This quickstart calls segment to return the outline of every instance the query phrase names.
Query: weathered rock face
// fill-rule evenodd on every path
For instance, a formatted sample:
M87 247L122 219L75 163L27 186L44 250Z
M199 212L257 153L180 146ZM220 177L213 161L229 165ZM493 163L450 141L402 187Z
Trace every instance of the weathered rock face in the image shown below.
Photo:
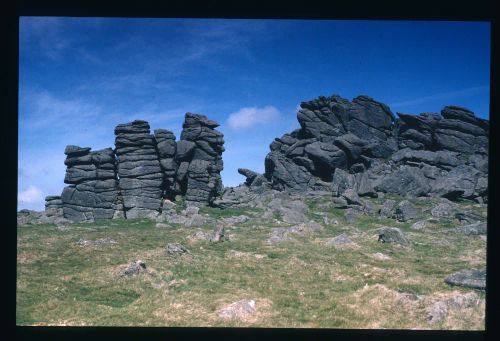
M64 182L71 185L65 188L61 196L50 196L46 198L46 210L54 211L61 210L65 218L75 221L120 218L153 218L161 213L164 200L174 198L177 194L183 195L188 203L202 204L210 204L222 191L220 172L223 168L221 155L224 150L223 134L214 129L218 124L202 115L186 113L181 140L176 142L173 132L163 129L158 129L151 134L148 122L140 120L118 125L115 129L115 151L110 148L92 152L90 148L84 148L70 145L65 149L67 170Z
M175 135L171 131L163 129L156 129L154 132L154 136L161 168L164 174L163 196L171 199L177 194L175 187L175 177L178 166L176 160L175 162L176 146Z
M222 193L222 183L220 173L223 169L222 154L224 150L223 144L224 144L223 134L213 128L220 126L217 122L210 120L205 116L186 112L181 139L177 144L177 151L175 158L179 165L176 178L177 183L176 188L185 198L186 202L193 204L207 203L211 204L216 197Z
M159 213L162 201L163 173L160 164L159 157L156 147L156 142L153 135L150 134L150 125L145 121L137 120L130 123L120 124L115 128L115 142L118 165L119 186L121 190L126 218L138 218L147 217L155 213Z
M62 206L64 217L74 221L78 221L100 219L110 219L114 216L118 195L117 178L115 156L111 148L91 152L89 148L82 148L70 145L66 147L65 152L67 156L65 163L67 167L66 174L64 182L71 185L64 188L61 197Z
M301 103L297 116L301 128L274 140L270 146L271 151L265 158L265 176L273 189L295 192L326 190L340 197L347 188L356 189L358 196L376 196L378 192L393 193L410 197L436 195L451 199L468 198L483 202L487 201L488 144L489 122L476 117L471 111L461 107L447 106L439 113L424 113L417 116L399 113L397 119L386 105L366 96L359 96L351 102L336 95Z

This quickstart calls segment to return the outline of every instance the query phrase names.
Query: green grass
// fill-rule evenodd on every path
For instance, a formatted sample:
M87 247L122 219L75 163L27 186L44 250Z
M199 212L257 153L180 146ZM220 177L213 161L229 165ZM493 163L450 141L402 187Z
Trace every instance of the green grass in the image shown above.
M274 225L271 219L258 223L251 221L229 229L234 239L225 243L189 242L187 238L195 229L175 225L165 228L155 228L155 223L147 220L121 220L103 221L92 224L73 224L62 230L50 225L18 228L17 291L17 325L162 326L243 326L266 327L365 328L423 328L484 329L484 294L480 293L481 305L453 315L443 323L429 327L426 321L426 308L442 295L471 290L449 287L443 281L445 276L460 269L485 266L485 242L479 237L443 233L442 229L451 223L443 221L422 232L409 230L410 223L402 223L373 216L361 216L355 224L346 224L342 210L333 208L319 209L328 198L307 199L311 218L323 223L321 213L339 220L339 225L326 225L322 231L308 237L295 237L296 241L269 246L264 243ZM257 314L253 319L244 321L219 319L217 311L225 305L244 298L256 300ZM408 235L411 244L407 247L377 242L376 229L382 226L397 226ZM251 216L262 212L257 209L225 209L201 208L201 212L216 218L245 214ZM350 237L357 245L336 248L323 245L327 239L351 231L354 226L362 233ZM132 278L119 275L127 264L139 259L147 264L147 272ZM163 246L175 242L183 243L190 251L189 255L171 258L163 253ZM118 245L82 246L74 244L81 238L93 240L106 237L114 239ZM401 292L425 295L422 302L402 304L398 299ZM391 260L381 261L372 256L377 251L389 256ZM421 203L423 208L429 209L432 203ZM205 231L210 231L214 226L206 226ZM231 256L237 250L239 257Z

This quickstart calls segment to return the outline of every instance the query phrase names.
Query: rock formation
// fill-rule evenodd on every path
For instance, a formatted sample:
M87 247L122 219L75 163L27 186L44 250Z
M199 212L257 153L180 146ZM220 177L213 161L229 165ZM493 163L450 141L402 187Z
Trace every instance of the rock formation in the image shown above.
M213 128L220 126L217 122L210 120L205 116L189 113L186 114L180 141L177 144L177 152L175 157L179 165L177 173L177 179L179 192L184 195L186 202L192 204L207 203L211 204L215 198L222 190L222 183L220 173L223 168L222 153L224 150L223 144L224 144L223 134Z
M140 218L147 217L152 213L159 213L161 208L162 200L163 172L160 166L159 156L156 147L154 136L150 134L150 125L145 121L137 120L130 123L120 124L115 128L115 133L116 137L115 142L118 167L119 184L126 218Z
M162 212L165 199L173 200L177 195L183 196L188 206L212 205L224 208L244 205L257 200L271 190L303 196L308 193L333 194L336 206L364 211L371 210L364 197L376 197L386 192L408 197L439 196L452 200L461 199L473 199L480 203L487 203L488 179L488 149L489 121L478 118L470 110L455 106L447 106L439 113L423 113L419 115L393 114L388 106L367 96L359 96L350 101L335 95L301 103L297 116L300 128L275 139L265 160L265 174L260 174L242 167L237 171L246 177L246 182L238 187L223 189L220 173L223 168L222 154L224 150L223 134L215 129L220 125L204 116L187 112L179 142L171 131L157 128L152 135L148 122L139 120L116 126L115 151L110 148L92 152L87 148L68 146L65 152L67 169L65 181L68 185L60 197L47 197L47 209L63 211L64 217L73 220L90 220L94 219L158 217ZM409 219L409 208L399 208L403 212L398 216L400 220ZM383 208L381 215L387 215L394 207Z
M315 191L328 191L339 197L346 189L354 188L360 196L376 196L378 192L393 193L410 197L436 195L451 199L466 198L483 202L487 200L488 146L489 122L476 117L471 111L461 107L447 106L439 113L424 113L417 116L399 113L397 119L386 105L366 96L359 96L351 102L338 96L316 98L312 101L302 103L297 115L301 128L275 139L270 146L271 151L265 158L265 176L274 189L296 192ZM244 175L256 177L246 169Z
M71 186L65 187L61 196L50 196L46 198L46 210L61 210L65 218L75 221L102 219L110 219L119 217L132 218L157 217L162 212L164 199L172 199L177 195L184 196L187 203L195 205L211 204L223 189L220 174L223 168L222 158L223 146L223 134L214 129L219 124L202 115L186 113L180 142L176 142L173 132L163 129L158 129L151 134L148 122L140 120L118 125L115 129L115 150L109 148L92 152L90 148L84 148L76 146L67 146L65 152L67 156L65 163L67 167L65 182Z
M67 157L65 161L67 168L64 182L70 186L65 187L61 195L62 207L65 218L75 221L91 220L98 219L109 219L113 217L118 195L117 178L115 156L111 148L91 152L89 148L84 148L68 145L65 150Z
M175 135L171 131L163 129L156 129L154 133L160 164L162 170L164 175L163 180L164 180L163 189L163 197L171 199L176 195L176 184L175 177L178 165L175 160L176 146Z

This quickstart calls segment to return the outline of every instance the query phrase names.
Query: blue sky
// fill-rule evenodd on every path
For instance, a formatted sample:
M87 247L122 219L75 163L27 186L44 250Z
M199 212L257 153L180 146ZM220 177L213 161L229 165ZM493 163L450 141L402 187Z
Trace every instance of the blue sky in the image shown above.
M24 17L20 19L18 208L43 209L45 195L60 195L64 185L64 148L68 144L90 147L94 150L114 146L114 126L140 118L147 120L153 129L163 128L172 130L179 139L184 115L188 111L203 114L219 122L225 137L223 184L233 186L245 181L236 168L243 167L263 172L265 156L273 139L300 126L295 118L299 103L323 95L337 94L350 100L363 93L389 105L392 111L416 114L429 111L438 112L446 105L466 106L482 118L489 118L490 23L469 22L258 20L83 18Z

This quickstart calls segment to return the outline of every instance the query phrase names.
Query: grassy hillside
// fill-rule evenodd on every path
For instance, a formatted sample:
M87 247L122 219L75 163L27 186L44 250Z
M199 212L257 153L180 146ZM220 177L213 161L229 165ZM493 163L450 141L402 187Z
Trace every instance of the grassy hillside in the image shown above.
M477 291L478 301L470 307L450 308L442 321L428 324L428 309L434 302L473 290L449 286L442 280L450 273L472 267L485 267L486 251L485 237L445 233L451 222L435 223L425 230L410 230L411 223L402 223L373 216L361 216L356 223L346 223L341 209L321 208L326 199L308 199L309 217L325 226L322 231L306 237L298 236L292 241L271 245L265 243L273 227L289 225L272 220L251 220L227 229L232 240L221 243L211 243L207 241L190 242L188 236L197 229L174 225L157 229L154 222L146 220L115 220L90 224L72 224L65 227L46 225L18 228L17 289L17 325L124 326L221 326L351 328L484 329L485 304L484 293ZM242 299L255 299L257 314L242 320L222 320L217 313L223 306ZM410 245L406 247L378 242L376 229L382 226L399 227L409 239ZM205 208L201 211L217 218L242 214L259 216L259 210ZM122 272L129 262L140 259L147 265L146 271L136 276L123 276ZM169 256L164 253L166 243L181 243L191 252L187 255ZM344 232L354 243L336 247L325 246L325 241ZM81 245L77 243L82 238L88 240L110 238L118 243L106 245ZM337 220L338 224L324 224L324 215ZM429 208L430 202L422 201L418 205ZM213 224L202 228L208 232L215 228ZM378 252L390 258L382 261ZM472 203L461 203L466 208Z

